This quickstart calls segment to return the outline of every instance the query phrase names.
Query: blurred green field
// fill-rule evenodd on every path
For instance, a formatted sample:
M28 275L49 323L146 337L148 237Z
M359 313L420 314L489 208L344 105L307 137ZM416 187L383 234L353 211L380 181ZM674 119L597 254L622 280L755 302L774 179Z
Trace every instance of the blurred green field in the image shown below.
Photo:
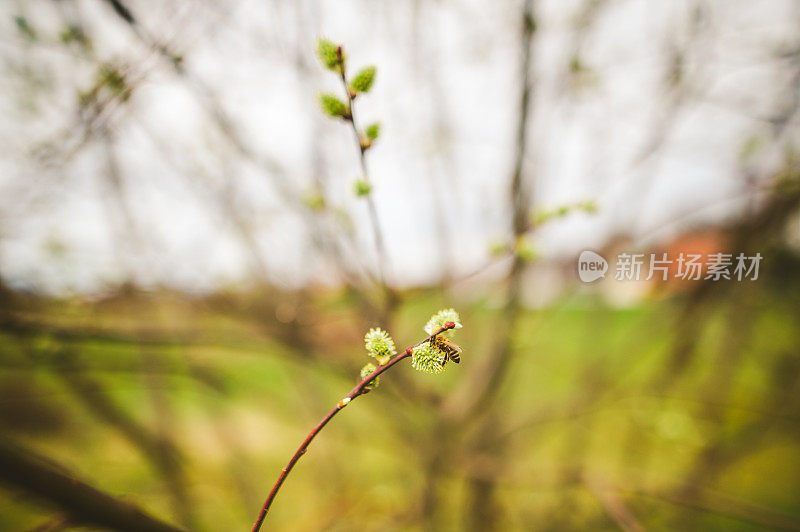
M496 427L488 441L477 441L471 426L447 435L439 415L443 406L425 394L439 394L451 402L467 365L480 364L491 343L496 310L490 301L457 302L438 293L416 292L400 310L392 332L402 346L419 340L428 315L452 303L462 312L462 362L438 377L417 373L406 363L386 374L379 389L355 401L324 430L287 481L270 514L270 530L461 530L476 482L488 479L496 484L495 511L502 530L618 529L614 512L632 513L643 528L723 530L797 529L800 525L800 401L797 396L798 303L768 288L727 293L705 303L700 318L692 318L688 298L649 299L634 308L612 309L590 295L574 294L546 309L524 311L513 339L514 358L491 421ZM366 325L345 298L336 294L317 294L293 300L297 311L288 325L277 322L274 307L253 305L260 297L189 298L165 293L128 293L103 301L25 299L17 302L0 335L0 409L4 434L54 459L84 481L196 530L247 530L276 477L308 430L352 387L365 360L362 337ZM0 491L0 530L27 530L58 516L36 501L11 490ZM691 331L682 320L693 319L693 355L682 369L674 370L677 351Z

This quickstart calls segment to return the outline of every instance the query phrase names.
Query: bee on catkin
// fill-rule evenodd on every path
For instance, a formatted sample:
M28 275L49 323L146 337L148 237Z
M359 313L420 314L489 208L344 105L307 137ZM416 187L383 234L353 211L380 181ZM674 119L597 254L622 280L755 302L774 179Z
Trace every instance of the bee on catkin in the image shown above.
M455 363L460 363L460 356L462 352L462 348L441 335L438 335L431 340L431 345L436 349L445 355L442 359L441 365L444 367L449 359Z

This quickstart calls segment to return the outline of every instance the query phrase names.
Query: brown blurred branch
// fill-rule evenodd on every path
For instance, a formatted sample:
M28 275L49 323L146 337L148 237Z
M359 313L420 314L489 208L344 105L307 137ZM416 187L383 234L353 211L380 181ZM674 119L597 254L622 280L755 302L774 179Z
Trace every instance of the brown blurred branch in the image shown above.
M684 486L674 490L653 491L630 489L623 490L624 492L665 501L674 504L723 516L759 526L785 530L800 530L800 521L797 517L789 515L711 490L705 489L697 490L702 496L698 498L690 498L686 496Z
M172 497L172 506L180 517L182 523L188 526L193 522L193 518L185 472L183 466L183 456L174 441L165 435L156 432L139 422L132 416L108 394L104 386L85 372L80 371L81 367L71 352L63 351L60 365L70 369L65 373L59 373L64 383L73 394L98 420L115 429L140 451L143 456L163 478Z
M604 480L600 479L587 479L586 484L590 491L594 494L609 517L618 525L620 529L626 532L641 532L645 530L621 498L617 489Z
M71 521L69 517L57 517L27 530L27 532L55 532L68 529L71 525Z
M184 58L170 49L167 45L160 43L146 31L142 24L134 17L131 10L120 0L100 0L108 4L142 42L156 52L167 62L174 73L186 82L208 114L219 131L238 154L262 169L276 191L284 198L297 204L301 204L297 195L288 185L292 180L286 179L286 170L280 162L270 156L257 154L243 138L235 121L221 103L211 87L186 69Z
M476 415L487 411L496 397L506 375L512 355L512 339L516 331L520 311L522 279L526 261L520 254L515 254L509 274L505 303L499 314L492 350L487 364L470 383L467 403L459 412L458 421L463 426ZM519 97L519 115L517 127L514 163L508 198L511 210L511 229L515 244L523 237L530 227L531 184L526 178L524 165L527 157L533 86L531 76L532 47L536 30L536 21L533 0L525 0L522 13L520 43L521 52L520 63L521 77ZM469 528L473 530L485 530L495 528L499 508L494 494L495 482L474 481L469 487L473 504L468 518ZM477 439L477 446L490 445L491 437L495 429L491 414L484 421L480 429L481 433ZM504 454L501 449L496 449L499 455Z
M521 82L519 120L517 127L514 165L508 197L512 212L511 229L515 240L525 234L529 229L530 183L525 179L524 162L526 158L529 133L529 119L532 93L531 72L532 45L536 27L533 0L526 0L522 16L521 61L520 65L522 76ZM496 340L488 364L469 384L469 400L463 403L459 418L464 419L470 418L476 412L485 408L505 375L511 353L511 341L519 312L522 275L525 265L525 260L517 254L514 258L509 273L505 304L501 310L497 330L493 336Z
M730 250L748 250L768 244L777 236L800 205L800 168L791 165L776 176L777 182L771 194L757 213L744 219L733 227L732 236L727 246ZM670 387L688 368L693 358L695 348L700 339L700 332L707 319L706 305L727 296L733 285L726 283L717 283L707 280L696 285L687 298L685 309L679 315L676 329L680 331L670 356L668 369L659 376L654 388L658 392L662 392Z
M710 513L763 527L786 530L800 530L800 518L796 515L789 514L711 489L704 485L695 486L700 497L690 498L685 495L686 487L685 482L678 482L668 487L658 488L646 486L643 482L630 479L613 487L619 495L644 497ZM469 455L461 458L467 466L462 471L466 478L495 481L500 483L505 487L516 491L550 489L556 490L576 486L587 486L594 481L570 466L554 474L551 470L541 471L533 474L529 471L511 471L501 476L497 474L498 461L496 456ZM551 476L556 480L541 482L532 480ZM604 489L610 488L606 482Z
M386 363L380 366L357 385L330 411L308 435L297 450L281 473L268 496L254 525L251 532L259 532L271 505L278 491L293 468L300 458L307 450L311 442L316 436L334 416L354 399L368 392L367 385L400 361L411 356L413 348L429 341L446 330L455 328L455 323L447 322L439 329L424 339L409 347Z
M229 114L211 87L187 69L183 57L150 35L121 0L100 0L109 4L142 43L152 49L162 57L174 73L183 80L205 109L220 133L238 155L260 167L279 194L298 210L310 229L310 236L323 252L329 253L339 269L344 283L358 297L363 313L368 316L374 313L374 307L365 289L359 283L347 260L356 254L349 254L342 248L335 235L331 233L327 220L321 220L309 210L295 190L290 188L286 169L278 160L268 155L260 155L248 145L233 117ZM256 275L264 283L267 279L267 270L265 261L252 229L226 193L219 194L215 193L214 198L221 203L227 217L231 220L251 257ZM305 61L299 59L298 66L301 71L307 72L309 68ZM344 238L352 245L352 238L344 231ZM387 316L382 316L382 321L388 323ZM314 141L316 147L319 141L316 135ZM379 250L379 258L386 255ZM302 54L298 52L296 57L303 58ZM387 301L392 302L393 298L387 296ZM318 180L318 174L314 171L314 177ZM192 170L192 175L196 176L197 172ZM373 222L378 221L375 214ZM334 225L340 224L337 219ZM362 153L362 167L364 162Z
M9 442L0 439L0 481L25 491L52 504L69 517L72 523L90 524L127 532L180 532L181 529L151 516L138 507L130 503L121 501L101 491L66 474L63 468L49 460L21 448Z

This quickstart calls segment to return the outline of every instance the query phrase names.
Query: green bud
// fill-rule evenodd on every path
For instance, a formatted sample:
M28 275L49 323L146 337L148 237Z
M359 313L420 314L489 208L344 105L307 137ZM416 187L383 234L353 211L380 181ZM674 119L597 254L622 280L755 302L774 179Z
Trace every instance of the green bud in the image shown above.
M372 66L368 66L358 72L351 82L350 86L353 91L358 92L369 92L373 84L376 72L376 67Z
M60 34L61 42L68 45L74 43L75 43L87 50L92 50L92 43L80 25L72 24L68 24Z
M323 65L330 70L338 70L342 62L339 57L339 51L338 53L339 46L333 42L324 38L320 37L317 42L317 55Z
M318 191L312 191L306 195L303 199L304 204L313 211L319 211L325 208L325 200L323 195Z
M17 28L21 35L26 39L31 42L35 41L37 38L36 32L24 16L16 16L15 21Z
M366 378L378 368L372 363L368 363L360 370L360 375L362 380ZM380 377L377 377L369 381L369 383L365 386L364 390L370 390L374 389L378 387L380 383Z
M538 226L543 224L551 219L554 215L553 211L538 210L531 213L530 219L533 226Z
M369 355L375 358L381 364L385 364L396 352L394 341L387 332L379 328L373 328L365 335L364 342Z
M353 182L353 188L354 192L357 197L364 197L370 194L372 187L370 183L363 179L359 179Z
M97 76L97 87L107 87L113 95L117 97L123 102L128 100L132 93L132 87L128 84L126 76L115 66L109 63L103 63L98 67Z
M504 241L496 240L489 243L489 251L490 255L494 257L498 257L506 254L509 250L509 246Z
M344 102L332 94L324 93L318 96L321 108L326 115L336 118L344 118L347 114L347 108Z
M366 138L372 141L376 140L379 136L380 132L380 123L376 122L367 126L365 130L365 134Z
M583 210L586 213L590 214L594 214L598 212L599 208L596 202L591 200L587 200L589 201L584 201L578 204L579 209Z
M571 73L576 74L583 72L585 69L580 57L576 55L570 60L569 69Z
M525 262L529 262L534 260L537 258L537 254L530 242L524 238L520 238L516 241L515 248L515 252L518 257Z
M565 205L549 210L537 210L532 213L530 218L532 226L538 226L554 219L566 216L577 211L592 214L596 213L598 210L597 204L593 201L582 201L577 203L569 205Z

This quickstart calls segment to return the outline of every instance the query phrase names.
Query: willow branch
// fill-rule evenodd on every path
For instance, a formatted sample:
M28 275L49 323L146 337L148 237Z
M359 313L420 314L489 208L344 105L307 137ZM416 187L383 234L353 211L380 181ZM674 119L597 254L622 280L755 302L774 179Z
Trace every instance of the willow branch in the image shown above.
M347 113L343 118L350 123L359 149L359 159L364 182L371 183L366 161L366 155L367 146L363 143L355 115L354 103L355 95L351 90L347 81L341 47L337 51L342 68L340 70L341 79L347 96ZM377 212L376 206L372 195L368 194L366 198L371 225L373 229L373 235L378 258L378 273L381 286L384 292L388 292L386 281L387 260L384 239Z
M368 392L368 384L402 360L411 356L414 348L429 341L443 332L455 328L455 323L448 321L445 325L424 339L411 346L407 347L401 354L397 355L386 363L380 366L358 384L314 427L301 444L279 476L268 496L254 525L251 532L256 532L260 530L273 501L288 475L300 458L307 450L311 442L335 415L344 408L354 399Z

